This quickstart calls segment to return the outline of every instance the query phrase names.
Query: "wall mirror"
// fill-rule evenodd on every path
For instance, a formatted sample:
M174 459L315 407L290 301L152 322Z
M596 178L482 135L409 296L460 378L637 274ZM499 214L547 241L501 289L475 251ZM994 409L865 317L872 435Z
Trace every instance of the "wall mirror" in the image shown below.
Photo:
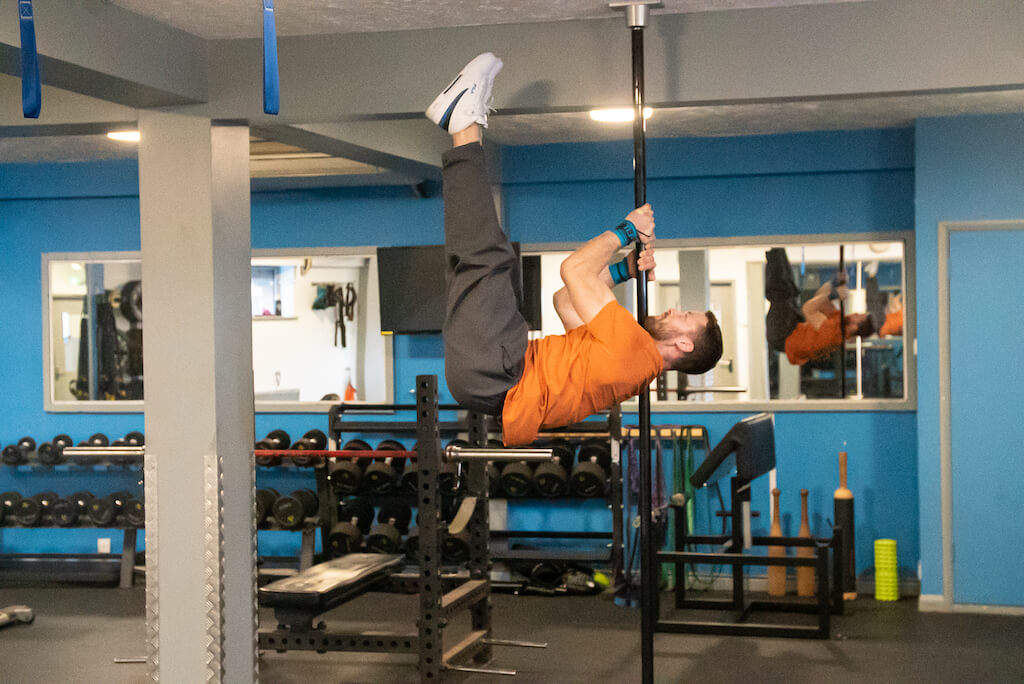
M648 285L649 312L657 314L669 308L713 310L723 329L724 354L716 369L702 376L686 376L670 370L651 385L652 409L674 411L887 409L910 410L914 403L913 285L908 274L913 273L912 235L906 233L765 237L707 241L685 240L658 240L656 280ZM804 363L794 363L785 353L771 350L767 341L766 254L771 248L784 248L795 289L793 307L802 313L803 305L837 277L841 245L849 290L843 303L844 314L872 314L877 330L870 335L849 337L841 348L837 343ZM561 285L558 266L569 252L559 246L529 245L522 250L541 257L541 335L564 332L550 298ZM623 305L635 312L635 282L616 287L616 296ZM845 357L846 393L842 387L843 353Z
M377 262L374 248L322 250L254 250L252 262L252 324L254 387L257 411L274 412L320 411L340 398L357 402L391 403L393 395L392 338L381 334ZM142 351L144 324L140 255L136 252L120 253L75 253L43 254L44 407L49 411L141 411L144 397L144 374Z

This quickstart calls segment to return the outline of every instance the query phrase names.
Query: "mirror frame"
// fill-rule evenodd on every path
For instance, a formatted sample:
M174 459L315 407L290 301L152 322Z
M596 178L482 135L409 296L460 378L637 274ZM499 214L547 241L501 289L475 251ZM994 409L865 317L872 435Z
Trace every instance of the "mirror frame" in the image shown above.
M742 413L768 411L775 412L898 411L913 411L917 409L916 272L914 233L910 231L776 235L768 236L745 236L722 238L658 238L655 249L696 249L725 247L790 246L860 242L904 242L904 300L911 303L905 309L904 332L904 397L896 399L869 398L823 399L795 400L791 399L690 401L672 400L651 402L651 413ZM570 251L578 247L579 243L523 243L521 249L523 254ZM638 411L639 399L634 398L622 403L622 411L629 413ZM635 301L635 286L631 281L627 286L631 303Z
M50 293L50 261L90 261L141 260L141 251L110 251L106 252L48 252L41 255L43 386L44 411L48 413L139 413L144 411L144 400L105 401L99 400L85 400L73 402L54 402L53 397L53 377L51 339ZM370 267L376 268L376 246L362 246L360 247L270 248L251 249L251 258L338 256L359 256L368 258ZM325 413L338 402L326 401L255 401L254 406L255 413ZM358 401L349 403L356 406L367 403L394 403L394 357L392 336L382 335L384 348L385 397L383 401ZM380 307L359 307L360 314L367 317L370 309ZM377 301L378 293L374 292L368 302Z

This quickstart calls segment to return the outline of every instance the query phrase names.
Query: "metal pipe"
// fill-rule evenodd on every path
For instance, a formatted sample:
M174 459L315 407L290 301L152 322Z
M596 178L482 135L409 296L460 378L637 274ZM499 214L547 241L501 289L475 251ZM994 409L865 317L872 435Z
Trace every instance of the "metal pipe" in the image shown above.
M846 360L846 336L845 305L844 298L840 296L839 301L840 323L840 378L841 398L845 399L847 395ZM840 244L839 249L839 272L845 276L844 245Z
M650 394L641 391L638 400L640 490L638 507L640 516L641 622L641 644L642 682L649 684L654 680L653 637L658 615L658 582L652 547L652 482L650 424ZM631 3L613 3L611 7L623 7L626 11L627 24L630 29L632 62L634 169L634 206L639 207L646 203L646 122L644 116L644 54L643 31L652 5L657 6L659 2L635 2ZM642 326L648 315L647 275L641 275L637 280L637 320ZM639 242L635 247L638 258L643 247Z
M480 674L484 674L508 676L516 676L517 670L479 668L463 666L446 665L444 669L453 671Z
M557 461L552 449L529 448L525 449L499 449L466 447L458 445L448 445L444 451L444 460L448 462L457 461L483 460L494 461L512 461L545 462Z
M144 456L146 447L128 446L123 447L65 447L61 453L66 456L129 456Z
M533 642L517 640L511 640L486 638L482 640L482 642L489 645L514 647L535 648L547 648L548 646L547 642Z

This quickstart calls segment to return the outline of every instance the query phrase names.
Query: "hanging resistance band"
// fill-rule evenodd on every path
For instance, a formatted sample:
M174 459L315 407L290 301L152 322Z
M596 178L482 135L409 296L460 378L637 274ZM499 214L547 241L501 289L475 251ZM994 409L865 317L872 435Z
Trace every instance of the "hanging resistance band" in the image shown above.
M280 98L277 45L275 16L273 0L263 0L263 105L265 113L275 115L279 114Z
M653 682L653 639L657 618L657 594L659 583L658 565L654 563L655 557L652 540L652 492L650 395L645 387L638 397L640 488L638 507L640 515L641 641L642 683L649 684ZM643 30L647 23L650 7L660 2L611 3L611 8L624 8L631 37L632 79L634 114L633 120L634 206L639 207L646 203L646 177L644 99L644 55ZM637 320L642 325L648 314L647 283L646 273L640 271L637 278ZM637 259L644 246L639 241L636 246Z
M34 23L34 14L31 0L18 0L20 29L21 51L22 97L23 114L25 118L38 118L41 110L41 91Z

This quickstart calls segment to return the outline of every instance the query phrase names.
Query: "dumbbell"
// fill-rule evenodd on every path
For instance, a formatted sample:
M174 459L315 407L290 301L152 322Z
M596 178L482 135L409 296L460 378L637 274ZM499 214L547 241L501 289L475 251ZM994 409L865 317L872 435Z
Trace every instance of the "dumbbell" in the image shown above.
M301 438L291 445L291 449L298 452L307 451L314 451L325 450L328 443L328 439L325 433L317 428L306 432ZM298 466L310 466L317 460L313 457L297 454L289 456L293 463Z
M302 527L306 518L316 516L319 508L319 500L317 494L312 490L303 488L294 491L287 495L278 497L274 503L272 509L274 519L282 527L289 529L298 529Z
M393 491L398 477L405 469L405 458L394 459L386 458L376 458L366 466L363 476L363 489L368 493L376 495L384 495ZM404 445L394 439L385 439L378 444L377 451L405 451Z
M87 439L80 441L76 446L85 447L93 447L100 448L110 446L109 438L104 433L95 433ZM71 458L75 463L82 465L88 465L97 463L100 459L98 456L88 456L78 455Z
M538 464L534 472L534 479L537 491L544 497L556 497L565 494L568 488L568 474L574 460L574 451L570 441L563 439L549 441L547 447L552 449L553 455L557 458L557 462L545 462Z
M470 535L468 528L463 528L458 534L452 534L447 528L441 540L441 554L443 562L453 564L461 564L467 562L471 556Z
M372 505L364 500L356 500L344 503L339 506L338 517L339 521L331 530L328 537L328 544L335 557L360 551L363 535L369 532L373 521L374 513Z
M34 439L26 436L19 439L16 444L5 446L2 452L2 460L4 464L11 465L18 465L26 462L29 456L36 448L36 443Z
M111 443L111 446L125 447L123 446L138 447L144 446L145 440L143 433L137 431L133 431L128 433L122 438ZM109 457L110 463L116 465L128 465L134 462L138 462L138 457L121 454L114 454Z
M117 517L121 512L124 505L132 496L129 492L119 491L103 497L95 497L88 502L87 507L88 516L94 525L104 527L113 525Z
M578 461L572 472L571 481L571 489L575 494L585 497L593 497L604 496L607 489L611 464L611 456L610 445L608 441L600 438L594 438L584 441L579 450Z
M258 488L255 493L256 516L257 528L265 525L267 518L270 514L273 508L274 503L280 495L274 488Z
M144 499L132 497L123 502L122 512L126 523L128 527L140 528L145 526L145 508Z
M534 479L533 470L527 461L505 463L500 472L499 481L502 490L509 497L526 497L534 492Z
M412 515L411 508L405 503L389 503L381 507L378 516L378 524L371 529L366 539L366 550L373 553L392 554L398 553L401 547L401 535L408 533Z
M287 450L291 443L290 436L284 430L276 429L268 433L266 437L259 441L255 445L255 449L260 450ZM257 456L255 460L257 465L268 467L278 466L281 462L281 458L278 454L274 456Z
M52 465L60 463L63 459L63 449L74 444L72 438L65 434L58 434L49 442L44 443L40 445L37 451L37 460L44 465Z
M21 498L21 494L15 491L8 491L0 494L0 524L6 518L13 518L14 510L17 503Z
M330 460L327 467L328 477L335 493L339 496L351 495L359 491L363 477L363 466L361 462L365 459L339 458ZM366 441L358 439L352 439L343 445L342 450L351 451L368 451L373 449Z
M60 527L68 527L76 525L80 517L87 516L88 503L94 498L90 492L82 491L56 500L51 507L51 516L55 524Z
M29 498L21 498L14 507L14 518L21 525L27 527L37 525L45 514L49 513L51 506L59 497L54 491L38 492Z

